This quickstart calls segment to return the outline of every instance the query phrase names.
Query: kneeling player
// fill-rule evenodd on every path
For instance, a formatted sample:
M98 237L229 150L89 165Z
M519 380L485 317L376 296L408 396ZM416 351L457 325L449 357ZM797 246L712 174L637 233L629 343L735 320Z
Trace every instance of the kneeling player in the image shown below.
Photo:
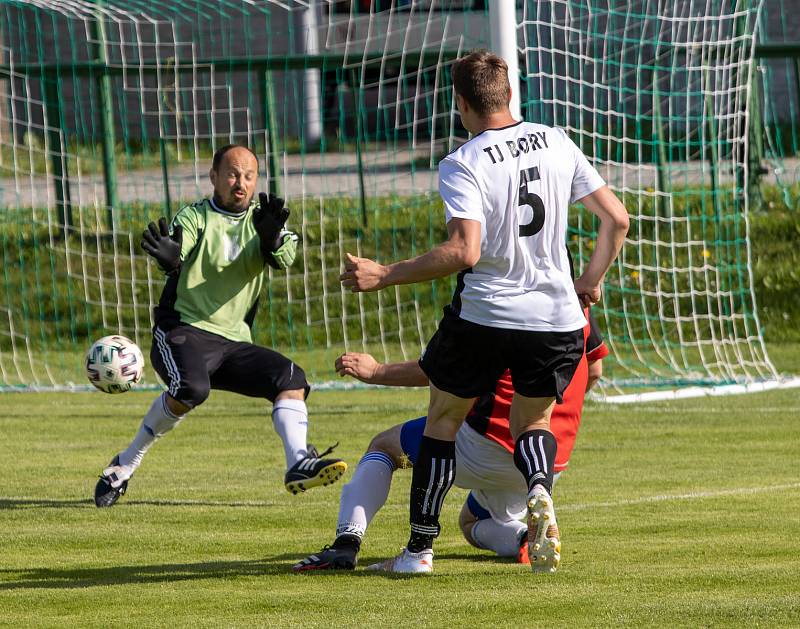
M479 398L457 434L455 442L457 464L455 485L472 490L461 510L459 524L466 540L474 546L494 551L499 556L516 558L522 563L528 563L527 525L519 520L527 515L527 487L513 460L514 443L509 428L509 413L513 392L510 375L507 371L498 382L495 392ZM423 417L390 428L374 437L350 481L342 490L335 540L331 546L302 560L292 568L296 572L325 569L354 569L362 539L370 522L387 499L394 470L416 463L425 424ZM592 317L586 331L586 350L573 379L564 394L564 402L554 408L550 425L558 443L558 452L554 470L557 476L567 467L581 418L584 395L601 376L602 360L608 353ZM338 358L336 367L340 375L350 375L366 383L402 386L425 386L427 379L416 361L385 365L378 364L369 354L350 353ZM375 564L369 569L385 569L384 564Z

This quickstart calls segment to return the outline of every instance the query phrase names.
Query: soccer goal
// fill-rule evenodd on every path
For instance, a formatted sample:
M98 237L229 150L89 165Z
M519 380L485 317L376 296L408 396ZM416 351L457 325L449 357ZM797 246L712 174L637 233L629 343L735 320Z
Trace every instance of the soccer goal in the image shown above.
M609 276L598 314L612 352L606 370L612 390L719 385L751 386L780 380L764 346L752 284L748 218L750 104L760 3L686 0L611 3L586 0L510 3L455 0L321 2L225 0L184 5L164 0L0 1L0 93L0 227L3 268L0 308L0 388L82 387L82 353L95 337L121 332L149 350L152 305L157 301L164 280L138 247L144 224L211 193L207 175L213 150L231 141L249 144L262 160L262 187L284 194L293 213L288 222L302 237L302 257L288 273L273 274L255 322L255 341L287 353L317 381L333 383L333 359L345 349L374 352L382 361L418 357L454 287L450 279L366 295L346 293L339 284L340 261L346 251L388 261L426 250L446 236L435 168L441 157L467 139L453 104L449 65L463 51L505 44L518 68L520 115L566 129L624 201L634 220L623 253ZM591 251L596 226L588 213L575 212L568 243L580 268Z

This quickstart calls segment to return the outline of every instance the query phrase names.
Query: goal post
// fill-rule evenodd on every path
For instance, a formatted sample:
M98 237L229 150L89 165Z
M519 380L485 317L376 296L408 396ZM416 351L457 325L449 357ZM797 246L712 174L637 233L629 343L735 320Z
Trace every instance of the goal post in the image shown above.
M522 120L520 105L520 85L519 58L517 42L517 16L515 0L497 0L489 4L490 38L491 50L505 60L507 64L511 91L511 101L509 105L512 117L516 120Z
M356 296L342 289L338 277L345 252L391 261L424 252L447 236L437 186L437 161L468 138L454 106L450 69L454 58L477 47L497 50L508 60L519 117L565 128L625 203L633 222L623 252L609 274L598 315L613 356L607 360L608 392L779 382L763 341L753 287L748 223L749 107L760 2L740 0L637 1L613 6L597 0L508 1L396 0L345 3L290 0L180 4L163 0L115 1L0 0L0 84L5 90L0 116L0 244L4 266L0 292L0 389L83 386L82 352L97 337L119 332L149 350L152 306L158 299L164 278L138 247L145 223L210 193L208 170L213 149L230 142L248 143L261 159L262 188L279 188L292 211L289 224L302 238L301 256L287 273L272 272L254 325L255 341L290 355L316 382L339 387L332 361L344 350L371 351L381 360L413 359L423 349L455 287L450 279ZM593 217L579 208L571 216L568 243L579 270L592 251L597 225ZM151 370L146 382L158 385Z

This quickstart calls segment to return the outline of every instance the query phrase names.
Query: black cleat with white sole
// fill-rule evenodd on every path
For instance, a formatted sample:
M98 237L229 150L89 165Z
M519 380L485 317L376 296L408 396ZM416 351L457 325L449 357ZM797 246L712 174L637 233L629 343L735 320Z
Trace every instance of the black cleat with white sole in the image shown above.
M314 446L309 445L307 456L296 462L285 474L285 488L292 494L303 492L313 487L329 485L337 481L347 469L347 465L342 459L323 458L334 450L339 445L338 442L319 454Z
M301 572L319 570L354 570L357 564L357 551L355 547L339 548L334 548L326 545L320 552L315 553L295 564L291 569L295 572Z
M109 507L113 506L118 500L126 492L130 476L115 487L111 484L116 484L120 481L116 471L112 471L106 474L109 469L120 465L118 454L112 460L101 476L95 487L94 498L96 506L100 508Z

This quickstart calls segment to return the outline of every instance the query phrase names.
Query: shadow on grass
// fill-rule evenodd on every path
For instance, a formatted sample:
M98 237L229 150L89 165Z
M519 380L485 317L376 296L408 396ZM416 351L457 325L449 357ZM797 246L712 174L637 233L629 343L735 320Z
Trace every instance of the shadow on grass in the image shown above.
M243 561L227 561L131 566L118 566L99 568L54 569L44 568L13 570L3 569L0 573L7 575L14 574L15 578L0 583L0 591L31 588L54 589L69 589L99 586L187 581L201 579L223 579L244 576L265 576L289 572L290 566L284 561L276 561L272 559Z
M100 568L57 569L43 568L14 570L10 569L0 570L0 574L8 576L14 575L13 580L0 581L0 591L22 589L70 589L105 586L191 581L202 579L227 579L239 577L253 577L283 575L292 575L291 566L303 557L297 555L282 555L273 558L243 561L229 561L133 566L120 566ZM400 575L360 570L350 572L319 571L324 575L331 576L345 574L349 576L396 578L413 578L414 575ZM295 577L302 578L310 573L300 573Z
M173 507L177 506L198 507L244 508L255 508L274 507L277 503L262 501L213 501L191 500L124 500L115 505L114 509L137 506ZM95 508L93 499L78 499L66 500L15 498L0 498L0 510L47 508Z
M30 499L0 498L0 510L24 509L37 508L84 508L90 505L95 505L91 499L71 500Z
M1 569L0 574L5 577L0 583L0 591L22 589L69 589L106 586L189 581L203 579L227 579L239 577L255 577L293 574L290 567L303 556L294 554L283 554L269 558L240 561L221 561L133 566L119 566L96 568L43 568ZM419 578L419 575L397 574L359 569L354 571L310 571L296 574L296 578L328 576L349 576L374 578L401 579ZM510 563L494 556L456 553L443 553L437 558L446 559L461 559L475 562ZM360 565L365 566L383 559L378 556L363 559Z

